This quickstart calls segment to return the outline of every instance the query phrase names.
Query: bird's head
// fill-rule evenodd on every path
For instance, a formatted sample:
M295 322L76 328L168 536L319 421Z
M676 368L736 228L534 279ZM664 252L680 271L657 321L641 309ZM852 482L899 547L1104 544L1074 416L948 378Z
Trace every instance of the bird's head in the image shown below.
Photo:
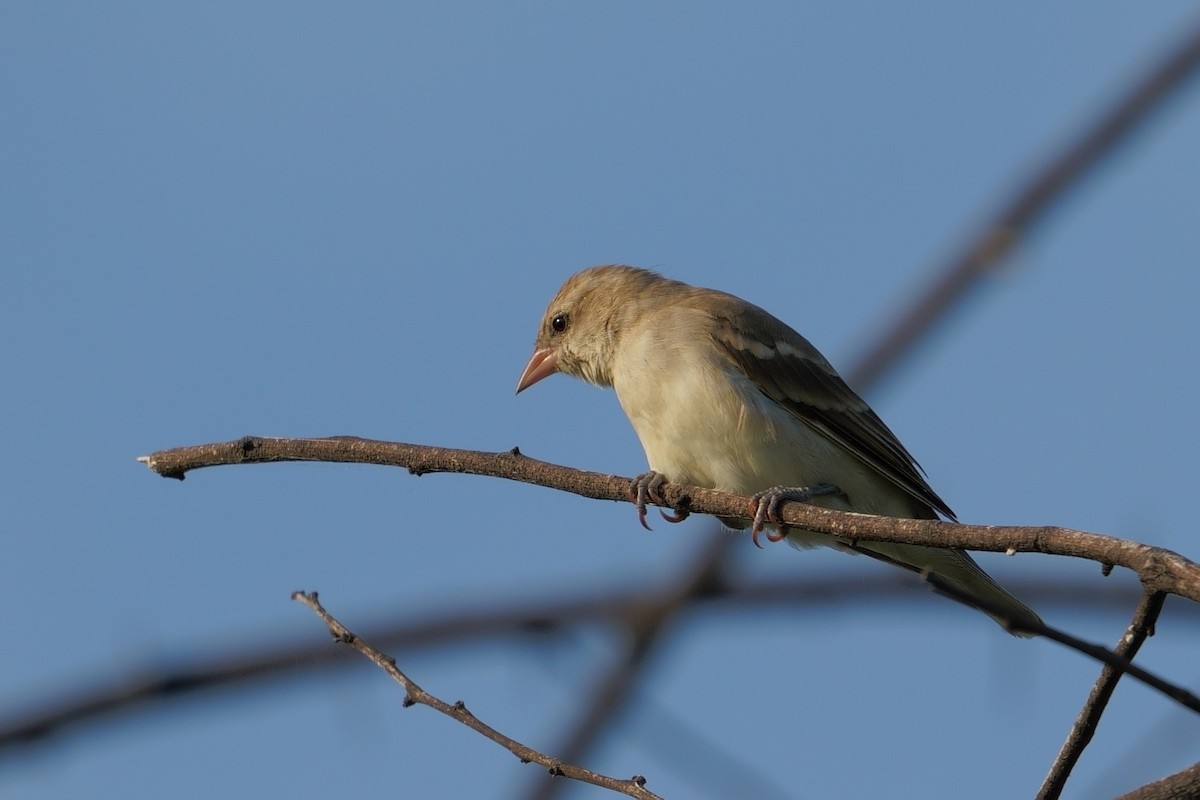
M652 271L621 265L605 265L586 269L569 278L551 301L543 317L532 355L518 382L517 393L556 372L561 372L601 386L612 386L611 370L616 347L631 311L647 300L647 289L666 280Z

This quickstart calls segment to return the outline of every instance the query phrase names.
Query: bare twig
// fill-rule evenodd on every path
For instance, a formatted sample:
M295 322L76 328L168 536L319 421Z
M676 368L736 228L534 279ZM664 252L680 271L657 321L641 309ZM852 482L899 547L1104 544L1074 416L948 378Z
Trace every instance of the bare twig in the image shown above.
M1056 800L1061 794L1072 770L1095 733L1100 718L1124 670L1107 663L1100 674L1039 791L1038 800ZM1152 635L1165 599L1164 594L1148 591L1143 593L1128 628L1114 649L1114 653L1125 659L1132 660L1148 636Z
M791 527L832 534L852 544L860 541L889 542L996 552L1033 552L1090 559L1108 567L1121 566L1134 571L1148 590L1169 593L1200 602L1200 565L1172 551L1105 535L1050 526L990 526L870 516L788 501L780 505L780 518ZM234 441L163 450L138 459L163 476L182 478L187 471L215 465L293 461L326 461L401 466L418 475L439 472L463 473L498 477L559 489L592 498L628 502L631 478L589 472L527 458L516 449L500 454L345 437L314 439L246 437ZM722 517L750 519L751 498L695 487L665 485L659 491L668 506Z
M323 620L336 641L347 644L366 657L405 688L404 706L419 704L435 709L477 732L513 753L524 763L536 763L546 767L551 775L568 778L615 791L641 800L662 800L659 796L645 789L645 779L640 776L625 780L602 775L559 759L553 758L516 741L484 723L468 710L462 700L450 704L426 692L397 667L394 658L386 655L352 633L319 603L317 593L295 592L291 597L307 606Z

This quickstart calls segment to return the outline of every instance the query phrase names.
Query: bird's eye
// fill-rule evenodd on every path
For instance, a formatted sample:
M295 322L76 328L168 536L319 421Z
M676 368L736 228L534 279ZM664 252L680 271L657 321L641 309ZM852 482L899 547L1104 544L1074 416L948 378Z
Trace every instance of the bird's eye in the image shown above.
M567 328L568 318L565 313L561 313L554 316L550 324L553 331L559 333L563 332Z

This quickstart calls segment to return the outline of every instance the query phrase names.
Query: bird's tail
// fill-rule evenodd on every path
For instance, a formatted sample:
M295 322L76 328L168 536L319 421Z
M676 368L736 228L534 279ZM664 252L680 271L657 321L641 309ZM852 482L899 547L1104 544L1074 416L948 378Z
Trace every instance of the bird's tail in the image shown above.
M996 583L965 551L903 544L871 542L856 542L852 549L918 572L927 570L959 588L968 596L980 599L980 603L966 602L987 614L1015 635L1028 637L1032 634L1025 632L1042 626L1041 618L1030 608Z

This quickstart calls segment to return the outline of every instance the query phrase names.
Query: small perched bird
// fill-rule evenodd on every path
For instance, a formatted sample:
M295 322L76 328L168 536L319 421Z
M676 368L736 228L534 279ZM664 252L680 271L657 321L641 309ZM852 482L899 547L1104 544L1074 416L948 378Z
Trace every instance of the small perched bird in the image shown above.
M642 268L606 264L581 271L565 281L545 312L533 353L518 382L517 393L558 371L600 386L612 386L643 447L651 470L634 483L643 524L647 498L659 502L658 491L664 481L756 496L757 510L752 529L755 538L764 524L779 522L774 511L780 499L803 499L827 507L877 515L918 519L955 518L950 508L928 485L914 459L874 412L806 339L764 310L730 294L684 284ZM1020 629L1041 623L1034 612L994 582L965 551L912 545L858 541L851 544L827 534L776 526L772 541L782 538L799 547L822 545L855 550L913 570L926 570L1005 611L997 620ZM732 527L746 527L741 520L722 520ZM678 522L685 513L665 518Z

